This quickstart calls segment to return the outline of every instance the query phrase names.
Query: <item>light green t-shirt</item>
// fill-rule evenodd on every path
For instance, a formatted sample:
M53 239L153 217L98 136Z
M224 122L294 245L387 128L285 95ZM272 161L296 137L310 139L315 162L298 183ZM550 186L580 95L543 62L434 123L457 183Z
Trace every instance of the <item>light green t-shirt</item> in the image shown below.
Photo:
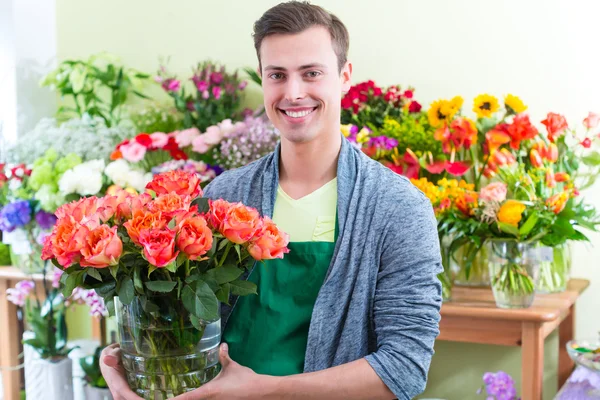
M285 193L279 185L274 206L273 220L279 228L290 235L290 242L309 242L314 241L333 242L335 230L337 199L337 177L332 180L315 191L299 199L294 199Z

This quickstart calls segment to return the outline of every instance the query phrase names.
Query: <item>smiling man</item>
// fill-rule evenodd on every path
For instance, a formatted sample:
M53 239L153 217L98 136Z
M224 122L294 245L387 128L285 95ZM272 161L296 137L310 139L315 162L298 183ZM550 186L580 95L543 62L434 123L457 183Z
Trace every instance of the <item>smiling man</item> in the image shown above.
M349 35L341 20L319 7L301 2L288 2L269 9L254 25L254 38L263 84L265 108L268 116L281 134L280 144L274 153L245 167L224 173L207 187L205 196L243 202L271 217L290 237L290 253L282 260L269 260L267 266L254 268L247 278L258 285L258 295L230 299L233 307L222 307L223 341L220 358L223 369L219 376L203 387L177 398L185 399L410 399L424 391L440 317L441 287L436 276L442 271L435 219L429 200L407 180L367 157L350 145L340 132L341 96L351 85L352 66L347 59ZM104 352L102 367L115 398L138 398L129 389L118 364L118 348L112 347Z

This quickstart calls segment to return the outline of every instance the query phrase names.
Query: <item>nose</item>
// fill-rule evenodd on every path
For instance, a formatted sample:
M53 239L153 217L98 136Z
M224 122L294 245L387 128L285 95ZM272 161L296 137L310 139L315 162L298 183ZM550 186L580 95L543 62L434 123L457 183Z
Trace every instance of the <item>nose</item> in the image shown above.
M287 80L286 87L285 97L287 101L292 102L300 100L305 97L305 91L304 84L302 80L294 77L291 77Z

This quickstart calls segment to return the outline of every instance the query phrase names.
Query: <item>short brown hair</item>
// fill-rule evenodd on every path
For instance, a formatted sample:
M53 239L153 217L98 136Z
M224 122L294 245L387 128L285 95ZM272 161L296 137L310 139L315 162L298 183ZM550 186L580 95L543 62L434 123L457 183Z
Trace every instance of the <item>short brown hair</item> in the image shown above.
M327 29L331 35L333 47L338 59L338 68L341 71L347 60L349 45L349 35L345 26L339 18L320 7L309 3L308 1L290 1L273 7L265 12L260 19L255 22L253 35L255 47L260 65L260 50L262 42L266 36L277 34L296 34L314 26L321 26Z

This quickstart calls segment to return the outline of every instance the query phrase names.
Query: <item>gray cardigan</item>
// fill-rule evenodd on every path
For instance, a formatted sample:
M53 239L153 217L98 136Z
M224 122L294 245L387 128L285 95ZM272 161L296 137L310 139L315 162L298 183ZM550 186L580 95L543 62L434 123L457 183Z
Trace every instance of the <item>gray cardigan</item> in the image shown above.
M338 163L338 212L339 234L332 261L316 301L309 330L304 372L316 371L365 358L389 389L400 399L412 399L424 390L440 319L441 287L436 275L442 271L436 221L429 200L405 178L397 174L355 149L344 137ZM242 168L225 172L206 187L205 197L243 203L256 208L264 215L272 216L278 183L279 145L275 152ZM232 307L222 306L222 325L226 325ZM236 298L231 298L230 303L234 305Z

